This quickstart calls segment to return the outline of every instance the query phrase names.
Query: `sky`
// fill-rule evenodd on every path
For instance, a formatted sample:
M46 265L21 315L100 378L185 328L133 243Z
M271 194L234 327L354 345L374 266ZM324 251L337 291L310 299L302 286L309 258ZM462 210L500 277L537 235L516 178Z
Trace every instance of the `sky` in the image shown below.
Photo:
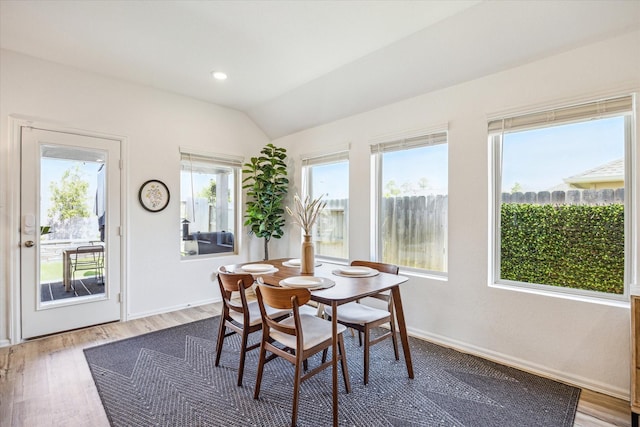
M503 169L502 192L510 192L515 184L519 183L523 191L544 191L563 183L563 179L575 175L617 159L624 158L624 117L614 117L583 122L509 134L505 134L503 144Z
M344 199L349 197L348 193L349 181L349 171L348 162L344 161L342 162L313 166L313 193L315 197L324 194L323 199L327 200L334 199Z
M49 183L54 182L59 183L65 171L70 169L77 165L81 166L80 170L83 171L83 177L89 184L87 195L87 206L90 213L94 213L95 197L97 186L97 171L102 163L94 162L85 162L73 160L66 160L50 158L42 158L41 169L41 210L41 225L48 224L47 211L51 205Z

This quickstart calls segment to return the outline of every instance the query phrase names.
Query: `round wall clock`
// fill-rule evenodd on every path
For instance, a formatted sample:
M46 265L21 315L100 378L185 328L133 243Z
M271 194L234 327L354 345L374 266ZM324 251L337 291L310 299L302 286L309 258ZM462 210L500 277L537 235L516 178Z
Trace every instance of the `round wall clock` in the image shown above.
M139 193L139 200L142 206L147 210L153 212L159 212L166 208L169 202L170 196L169 190L165 184L158 180L147 180L141 187Z

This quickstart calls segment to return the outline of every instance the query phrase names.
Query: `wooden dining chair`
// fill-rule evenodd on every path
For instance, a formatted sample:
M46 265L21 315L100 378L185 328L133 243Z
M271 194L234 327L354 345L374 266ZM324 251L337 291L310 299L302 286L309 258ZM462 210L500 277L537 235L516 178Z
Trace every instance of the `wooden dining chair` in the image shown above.
M310 301L310 293L308 289L280 288L267 285L258 285L256 292L263 323L263 328L254 398L258 400L264 367L265 363L269 360L266 356L267 352L285 359L294 365L294 383L293 387L292 426L296 425L300 384L324 369L332 365L332 361L325 361L327 350L332 344L332 323L314 315L300 314L300 307ZM338 325L338 356L342 370L346 392L351 390L344 348L343 333L346 329L343 325ZM303 369L303 362L321 351L323 352L322 363L316 367L307 371ZM278 320L268 313L268 308L284 310L292 310L293 315L283 320ZM276 347L276 342L285 348Z
M399 361L399 355L392 297L391 292L388 291L373 295L370 297L385 301L387 306L387 310L375 308L356 302L349 303L339 306L337 320L341 324L358 331L359 341L361 347L363 344L362 334L364 334L364 384L368 383L369 373L370 347L390 337L393 343L395 359ZM368 261L355 260L351 262L351 266L363 266L375 269L381 272L398 275L399 267L395 265ZM377 337L371 340L371 330L389 323L389 330ZM330 305L325 308L325 313L330 319L333 313Z
M238 334L241 338L237 385L242 386L243 373L246 353L259 347L259 342L248 347L248 338L250 334L262 328L262 321L257 301L247 301L246 289L251 287L254 283L253 277L249 274L236 274L228 272L222 266L218 271L217 277L223 302L218 334L215 367L219 365L224 339L234 334ZM281 319L290 315L290 310L270 310L269 313L276 318Z

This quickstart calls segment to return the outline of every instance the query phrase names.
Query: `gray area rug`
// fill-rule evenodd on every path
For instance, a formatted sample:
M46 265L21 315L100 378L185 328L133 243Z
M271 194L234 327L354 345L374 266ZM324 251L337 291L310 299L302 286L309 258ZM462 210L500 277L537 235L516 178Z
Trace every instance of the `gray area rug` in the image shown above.
M105 410L112 426L283 426L290 424L293 366L279 358L266 364L259 401L253 400L258 350L249 352L246 360L243 387L236 387L238 342L237 335L226 339L219 368L214 366L218 317L215 317L84 350L90 368ZM408 379L404 359L395 361L390 339L372 347L370 381L368 385L363 384L363 356L356 337L346 334L345 339L352 392L347 395L340 381L339 420L341 426L547 426L560 427L573 425L580 389L416 339L409 339L416 378ZM302 383L298 422L299 426L330 426L332 422L331 368ZM310 369L319 363L319 356L309 361ZM253 334L254 341L259 339L259 332Z

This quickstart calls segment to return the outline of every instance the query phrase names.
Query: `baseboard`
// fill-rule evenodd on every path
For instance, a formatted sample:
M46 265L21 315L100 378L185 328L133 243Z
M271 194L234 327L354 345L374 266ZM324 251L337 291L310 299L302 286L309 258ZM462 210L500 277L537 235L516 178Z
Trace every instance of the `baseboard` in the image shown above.
M0 347L10 346L11 344L11 342L7 339L2 339L4 340L0 340Z
M219 298L214 298L192 302L187 304L183 304L167 307L161 309L150 311L138 313L128 314L127 320L132 320L149 316L167 313L180 310L187 308L196 307L209 304L221 302L222 301L221 297L217 297Z
M524 360L480 347L475 346L443 336L412 328L407 328L410 336L428 341L446 347L486 359L498 363L551 379L569 384L577 387L584 388L607 395L624 400L629 401L630 397L629 390L616 387L584 377L573 375Z

